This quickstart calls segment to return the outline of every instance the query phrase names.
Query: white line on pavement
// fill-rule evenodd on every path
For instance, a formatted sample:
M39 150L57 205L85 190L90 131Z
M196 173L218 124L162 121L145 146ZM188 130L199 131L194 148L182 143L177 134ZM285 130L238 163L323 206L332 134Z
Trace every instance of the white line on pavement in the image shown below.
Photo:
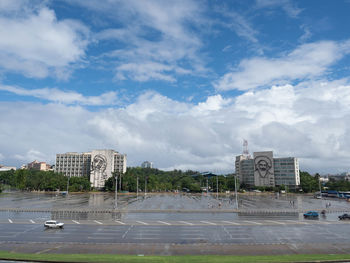
M205 221L200 221L200 222L205 224L216 225L216 224L211 222Z
M286 225L285 224L285 223L271 220L265 220L263 221L270 222L276 224Z
M237 225L241 225L239 223L228 221L222 221L223 223L228 224Z
M189 225L194 225L192 223L184 221L178 221L181 223Z
M252 223L257 225L261 225L263 223L260 223L252 221L245 221L243 222Z
M71 221L75 222L73 223L80 224L80 222L73 220Z
M7 220L11 223L12 223L14 222L10 219Z
M32 220L29 221L34 224L35 222Z
M117 220L115 222L119 223L120 224L125 225L125 223Z
M147 225L149 224L142 221L136 221L137 223L145 225Z
M286 220L293 223L302 224L308 224L308 223L300 221L294 220Z
M93 221L99 224L104 224L96 220Z
M170 225L172 224L162 221L157 221L158 222L166 225Z
M130 239L134 239L140 240L145 239L151 239L149 240L154 239L158 239L160 238L146 237L142 237L138 238L140 237L137 237L133 238Z

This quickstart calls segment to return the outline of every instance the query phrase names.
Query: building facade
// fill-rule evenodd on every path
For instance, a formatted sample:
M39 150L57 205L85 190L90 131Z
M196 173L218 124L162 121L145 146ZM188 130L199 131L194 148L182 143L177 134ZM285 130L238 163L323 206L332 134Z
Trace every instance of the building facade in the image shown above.
M92 187L97 188L103 188L106 180L111 177L113 172L126 173L126 154L121 154L113 150L108 150L104 149L102 150L93 150L92 152L78 153L73 152L62 154L56 154L56 160L55 171L60 172L70 177L75 176L84 176L89 178L91 183Z
M24 169L34 170L47 171L51 170L51 165L50 165L45 162L40 162L36 160L24 166Z
M15 170L18 168L14 167L6 166L0 164L0 171L6 171Z
M273 151L265 151L263 152L254 152L253 157L246 155L242 155L236 156L235 166L236 172L241 182L250 187L257 186L267 186L271 187L284 185L292 188L296 188L300 185L300 181L299 166L298 159L294 157L278 158L273 158Z
M144 161L141 165L141 168L153 168L153 163L148 161Z

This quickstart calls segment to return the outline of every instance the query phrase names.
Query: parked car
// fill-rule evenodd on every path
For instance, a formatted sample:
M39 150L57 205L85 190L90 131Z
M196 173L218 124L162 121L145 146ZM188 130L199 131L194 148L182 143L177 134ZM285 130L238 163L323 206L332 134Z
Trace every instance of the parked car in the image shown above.
M64 224L65 223L58 222L54 220L49 220L45 222L44 225L47 228L63 228Z
M340 221L341 220L347 220L345 219L350 220L350 214L344 214L342 215L341 215L338 217Z
M318 212L313 211L309 211L303 214L304 218L318 218L319 216Z

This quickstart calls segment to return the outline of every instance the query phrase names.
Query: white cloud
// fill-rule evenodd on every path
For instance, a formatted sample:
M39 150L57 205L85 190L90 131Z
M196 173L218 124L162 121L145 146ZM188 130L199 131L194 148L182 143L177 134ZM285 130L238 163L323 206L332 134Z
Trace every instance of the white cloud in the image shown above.
M68 77L73 65L77 63L81 63L85 55L85 50L88 44L89 29L79 22L72 20L57 20L56 16L54 11L44 6L40 5L36 8L30 8L30 2L23 1L21 2L16 1L11 4L6 4L2 6L2 11L9 11L5 16L0 13L0 68L6 71L21 73L28 77L43 78L51 75L63 79ZM19 7L16 3L22 3L24 6Z
M214 83L215 88L219 90L232 90L230 89L247 90L263 86L270 86L276 84L284 84L296 80L311 79L319 76L327 71L332 65L350 52L350 42L348 41L338 43L331 41L322 41L320 42L305 44L301 45L291 52L274 59L260 57L256 57L242 60L235 71L227 73Z
M100 105L116 105L119 101L117 97L117 92L112 91L103 93L99 96L85 96L81 94L74 91L63 91L59 89L55 88L30 89L32 90L17 87L2 85L0 83L0 91L7 91L18 95L25 96L29 96L50 101L53 102L57 102L65 104L70 104L93 105L95 106Z
M98 41L110 41L116 47L101 55L100 58L104 59L106 56L113 59L113 65L118 64L115 68L115 78L120 80L131 79L142 82L153 80L159 80L171 82L175 81L177 75L192 74L201 74L206 71L203 60L198 54L201 47L202 43L199 37L195 32L194 27L198 28L205 21L202 17L200 4L194 1L165 1L152 0L150 1L131 1L109 2L102 5L98 2L90 1L76 1L72 4L78 4L88 8L95 12L99 12L113 20L117 20L121 27L117 28L108 28L96 34L95 37Z
M259 8L270 8L279 7L283 9L287 14L289 16L293 18L295 18L301 13L302 9L298 8L294 2L290 0L256 0L256 7Z
M90 111L79 106L68 106L60 104L49 104L6 102L0 103L0 122L7 125L0 125L0 147L4 156L4 162L9 165L19 165L25 161L33 161L33 158L41 157L45 161L54 162L55 154L70 151L84 152L97 148L112 148L128 155L128 165L133 166L138 165L145 160L153 161L157 167L165 169L187 169L232 172L234 168L234 156L242 152L242 138L248 139L250 151L273 150L276 157L293 156L300 158L300 166L302 170L321 173L346 171L350 168L348 164L350 143L350 84L345 80L331 82L314 82L301 83L297 86L288 85L276 86L262 90L246 92L234 98L225 98L220 95L210 96L204 101L196 104L175 101L154 92L147 92L140 96L135 102L124 108L112 108Z
M217 8L216 10L230 21L226 22L220 22L223 26L227 27L234 31L237 35L253 43L258 43L257 34L258 36L258 31L254 29L246 17L232 10L227 10L227 7L223 8Z

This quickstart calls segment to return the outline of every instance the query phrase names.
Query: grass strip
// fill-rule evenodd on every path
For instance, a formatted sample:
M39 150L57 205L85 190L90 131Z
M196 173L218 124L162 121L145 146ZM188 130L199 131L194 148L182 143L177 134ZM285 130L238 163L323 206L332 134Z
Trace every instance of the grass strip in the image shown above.
M31 254L15 253L4 251L0 251L0 259L15 260L37 261L56 262L97 262L99 263L107 262L139 263L146 263L150 262L159 263L199 263L204 262L219 263L238 262L247 263L252 262L256 263L263 262L313 262L332 261L336 262L350 260L350 254L329 254L281 255L257 256L220 255L195 255L173 256L143 256L131 255L91 254Z

